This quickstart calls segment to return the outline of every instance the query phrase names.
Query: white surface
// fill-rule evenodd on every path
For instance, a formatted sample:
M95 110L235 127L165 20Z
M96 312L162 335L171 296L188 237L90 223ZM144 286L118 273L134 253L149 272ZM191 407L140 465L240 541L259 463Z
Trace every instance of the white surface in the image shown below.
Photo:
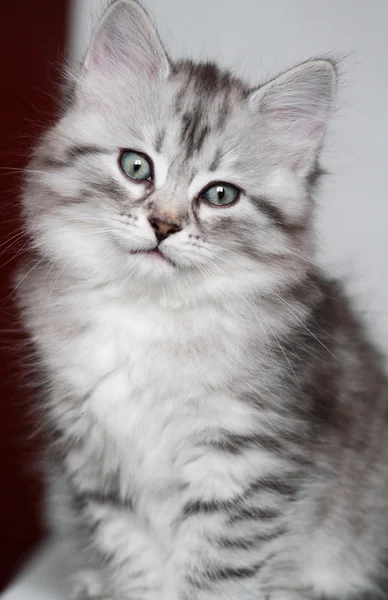
M387 57L388 0L328 0L321 2L306 0L199 0L143 0L158 24L163 41L173 57L183 56L214 59L256 83L297 62L312 56L329 54L342 58L338 110L333 120L323 160L331 174L325 179L320 200L319 230L321 235L323 260L339 274L350 278L352 290L360 297L362 306L367 308L379 331L386 335L385 344L388 350L388 273L386 266L388 256L387 226L388 222L388 80ZM96 20L107 0L73 0L70 28L71 57L78 59L84 53L90 34L91 24Z
M15 579L14 583L0 596L0 600L69 600L69 579L71 558L71 554L69 546L65 541L58 541L54 540L48 542L38 551L21 571Z

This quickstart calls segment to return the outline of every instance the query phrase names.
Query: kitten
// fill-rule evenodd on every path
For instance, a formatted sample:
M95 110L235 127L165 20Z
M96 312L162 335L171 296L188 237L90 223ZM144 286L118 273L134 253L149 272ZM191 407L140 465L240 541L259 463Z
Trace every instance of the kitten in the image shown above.
M254 89L212 64L171 63L142 7L133 0L112 2L97 30L63 116L41 139L28 172L23 202L24 218L31 240L31 260L20 273L19 300L25 324L35 346L46 391L41 399L47 428L53 516L73 540L80 567L72 597L150 600L291 600L327 598L337 600L385 598L388 592L387 577L388 430L386 384L379 359L337 283L328 281L311 262L315 254L314 205L310 191L318 173L317 158L335 95L336 69L329 60L309 61Z

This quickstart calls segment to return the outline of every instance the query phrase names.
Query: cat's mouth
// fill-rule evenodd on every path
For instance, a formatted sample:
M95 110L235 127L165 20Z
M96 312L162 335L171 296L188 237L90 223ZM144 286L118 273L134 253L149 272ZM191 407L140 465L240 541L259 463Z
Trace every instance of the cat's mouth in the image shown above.
M155 249L143 251L143 253L148 255L159 259L166 260L165 256L162 253L158 248L155 248Z
M151 258L152 260L163 261L173 266L176 266L174 262L163 254L163 253L157 246L156 248L149 250L144 250L133 252L133 254L140 255L144 255Z

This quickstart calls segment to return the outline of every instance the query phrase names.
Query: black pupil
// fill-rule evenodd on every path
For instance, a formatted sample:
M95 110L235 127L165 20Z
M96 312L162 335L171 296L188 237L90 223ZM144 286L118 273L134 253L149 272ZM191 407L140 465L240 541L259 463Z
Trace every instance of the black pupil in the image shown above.
M223 187L218 187L217 191L218 195L218 197L221 201L223 199L225 195L225 191Z
M137 159L134 164L134 170L137 171L141 168L142 162L140 159Z

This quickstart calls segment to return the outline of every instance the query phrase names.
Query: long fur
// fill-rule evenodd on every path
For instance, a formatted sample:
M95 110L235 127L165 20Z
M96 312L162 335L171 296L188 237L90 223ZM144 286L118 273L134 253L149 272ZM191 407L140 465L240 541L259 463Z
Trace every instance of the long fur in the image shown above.
M18 275L19 304L38 357L46 392L36 400L43 409L48 441L47 468L53 520L72 538L80 569L74 587L74 598L134 598L141 600L297 600L386 598L387 588L387 389L379 358L338 284L327 279L315 266L314 204L311 186L319 172L317 160L333 101L336 71L329 61L310 61L253 90L213 64L171 63L141 6L134 1L114 1L98 29L84 64L74 78L72 97L59 121L41 139L27 173L22 205L31 244L30 259ZM121 149L132 149L149 156L153 166L153 182L133 182L118 166ZM201 195L211 182L229 182L240 190L239 200L229 207L213 207ZM154 221L174 225L174 232L158 244L165 258L146 252L156 248Z

